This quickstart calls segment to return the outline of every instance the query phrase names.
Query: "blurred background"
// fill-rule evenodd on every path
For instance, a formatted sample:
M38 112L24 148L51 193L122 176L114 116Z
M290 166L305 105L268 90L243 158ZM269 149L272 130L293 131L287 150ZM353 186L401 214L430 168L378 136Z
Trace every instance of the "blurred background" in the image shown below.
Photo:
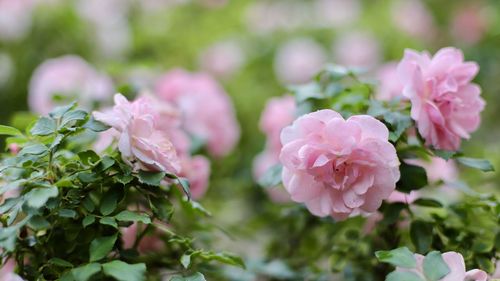
M289 85L305 83L327 62L367 69L375 82L386 65L401 58L405 48L434 52L445 46L454 46L463 50L467 60L477 61L481 69L476 81L482 87L487 106L482 115L482 126L463 147L470 157L485 157L500 168L500 126L498 120L500 109L500 1L492 0L208 0L0 0L0 124L15 124L32 115L28 111L41 105L39 101L28 98L29 94L49 85L40 85L32 78L47 60L69 55L79 56L83 61L78 61L99 77L100 84L78 94L89 95L100 91L104 93L98 106L111 105L113 92L121 92L130 97L149 87L156 77L174 68L207 72L217 79L232 98L242 131L239 145L230 156L212 163L212 184L204 203L229 230L233 229L236 235L244 236L245 229L259 226L257 218L269 204L265 194L252 180L252 162L255 155L263 149L265 140L257 125L267 99L285 94ZM461 178L475 188L493 192L492 185L500 181L500 173L483 174L469 171ZM70 74L64 68L52 74L51 80L64 84ZM241 210L240 217L223 211L232 208ZM233 247L245 248L239 243ZM246 225L241 227L242 218Z

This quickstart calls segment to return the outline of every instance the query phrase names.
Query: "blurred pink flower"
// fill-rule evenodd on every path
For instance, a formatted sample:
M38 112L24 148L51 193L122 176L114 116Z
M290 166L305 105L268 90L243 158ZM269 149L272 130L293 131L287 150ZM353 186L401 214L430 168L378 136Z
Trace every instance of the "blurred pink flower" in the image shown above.
M426 145L432 146L438 149L453 150L459 150L461 138L469 138L471 133L477 129L480 123L480 113L486 104L480 96L481 90L476 84L470 83L480 69L475 62L465 62L461 51L454 48L443 48L432 57L426 52L420 53L410 50L405 50L405 56L398 66L398 71L401 81L404 86L404 94L412 103L411 116L417 123L419 133L426 139Z
M379 208L383 200L388 198L395 189L395 185L400 176L399 169L399 163L395 148L388 140L388 130L383 123L370 116L364 115L353 116L345 121L340 114L332 110L320 110L300 117L282 131L281 138L283 146L280 156L280 160L283 165L283 184L291 196L292 200L304 203L312 214L323 217L329 215L338 220L342 220L352 215L356 215L363 212L374 212Z
M270 168L278 164L279 164L279 150L278 154L266 149L262 152L258 154L255 158L253 162L253 176L256 181L259 181ZM273 202L279 203L283 203L291 201L290 196L286 190L284 190L282 186L276 186L274 187L269 187L265 188L265 191L269 196Z
M199 59L201 68L206 71L212 74L216 77L226 79L230 77L241 68L245 61L245 56L241 47L236 41L225 41L223 42L219 42L204 50L201 54Z
M190 188L191 196L196 200L202 198L206 192L208 188L209 181L210 175L210 164L209 160L205 156L197 155L192 157L185 157L181 159L181 171L179 174L179 176L187 178L190 184Z
M386 201L390 203L394 203L399 202L401 203L410 204L417 200L419 196L418 192L414 191L412 191L409 193L410 194L397 191L393 191L389 197Z
M378 70L376 74L379 83L378 87L376 91L376 99L388 101L397 98L405 98L403 95L403 86L399 80L399 77L397 71L397 62L390 62L381 66Z
M392 17L395 27L399 29L409 36L424 40L429 40L435 37L437 30L435 25L433 16L421 0L407 0L403 1L393 1L393 5L391 10L392 14Z
M444 261L448 266L451 272L443 278L439 279L441 281L487 281L488 277L485 272L477 269L471 270L466 272L465 265L463 257L460 253L454 252L448 252L441 254ZM415 257L417 261L417 269L398 268L395 270L406 272L412 272L425 279L423 268L423 264L424 256L415 253Z
M110 126L120 133L118 144L118 148L124 160L136 169L155 171L163 171L177 174L180 169L180 163L175 149L173 145L166 134L158 129L158 119L154 113L153 105L145 99L138 99L134 102L130 102L119 93L115 97L115 105L111 112L94 112L93 114L96 119Z
M14 273L15 266L15 262L13 259L9 259L0 269L0 280L3 281L24 281L21 277Z
M471 45L478 43L483 37L488 27L488 16L485 9L481 6L472 4L473 5L464 6L460 7L454 14L451 25L451 33L454 38L458 41L466 44Z
M97 71L80 57L70 55L47 60L39 66L34 72L30 82L28 102L31 110L37 113L45 115L49 113L55 106L68 103L74 100L78 101L80 106L87 109L92 109L95 102L101 102L106 101L111 98L113 91L112 81L105 75ZM60 101L53 100L56 96L63 100Z
M283 84L301 84L309 81L315 74L321 70L323 66L327 61L327 57L323 48L316 42L308 38L299 38L289 41L279 48L276 55L274 63L274 69L277 77Z
M171 71L159 79L156 85L156 94L162 99L173 104L181 111L183 128L189 133L206 141L208 150L212 155L220 157L228 154L236 145L240 135L240 131L231 100L224 90L216 81L206 74L200 73L190 73L180 69Z
M254 1L247 9L246 14L246 18L248 29L255 33L264 34L269 34L274 32L283 30L286 31L291 31L308 24L310 19L309 6L310 6L307 2L295 1L290 2L280 1Z
M0 0L0 41L13 41L21 39L27 34L31 26L33 12L35 4L33 0Z
M10 152L14 155L17 155L21 148L20 147L17 143L12 143L8 145L8 148Z
M293 96L287 95L285 96L271 98L267 103L263 112L262 113L259 124L261 131L265 133L267 138L267 148L279 154L282 146L280 140L280 136L282 129L291 124L295 118L296 103Z
M381 53L378 40L371 34L366 32L352 32L341 35L334 43L333 48L335 62L342 65L350 67L359 67L370 68L375 66L381 60Z
M145 235L139 243L137 249L141 254L145 254L153 252L160 252L165 246L164 242L156 235L154 233L150 233ZM131 249L134 245L138 235L138 231L142 231L144 226L139 227L138 223L134 223L127 228L121 228L123 247L125 249Z
M361 13L361 3L357 0L318 0L313 2L314 8L314 17L320 26L331 27L339 27L347 25L352 23L356 21L359 17Z

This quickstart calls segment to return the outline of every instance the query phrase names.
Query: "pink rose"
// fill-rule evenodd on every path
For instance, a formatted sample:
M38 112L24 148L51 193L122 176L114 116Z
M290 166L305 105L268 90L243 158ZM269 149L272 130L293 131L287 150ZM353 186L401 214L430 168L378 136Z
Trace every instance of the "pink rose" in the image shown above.
M55 106L68 103L74 100L78 101L80 106L87 109L92 109L94 103L106 101L111 98L113 91L113 86L111 80L106 76L98 72L82 59L76 56L64 56L57 58L48 60L43 63L35 70L30 82L28 103L31 110L37 113L45 115L49 113ZM54 101L56 95L63 100L60 101Z
M240 132L231 101L229 97L217 82L208 75L200 73L189 73L183 70L173 70L161 78L156 85L156 94L162 99L175 105L181 111L183 128L189 133L195 136L203 139L207 142L208 150L214 156L223 156L228 154L235 146L239 138Z
M179 174L179 176L187 178L190 184L190 192L192 197L196 200L202 198L208 189L208 185L210 176L210 162L206 157L199 155L192 157L186 157L181 160L181 171Z
M398 66L398 71L401 81L404 86L404 94L412 103L411 116L417 123L418 131L426 141L426 145L432 146L438 149L453 150L459 150L461 138L469 138L471 133L477 129L480 123L480 113L486 104L480 96L481 90L477 85L471 82L477 73L479 68L475 62L465 62L461 51L454 48L443 48L432 57L426 52L420 53L410 50L405 50L405 56Z
M478 43L483 37L488 28L489 23L488 20L488 7L483 7L476 5L468 5L460 8L456 11L453 17L451 25L451 33L454 38L458 41L467 44L472 45Z
M306 38L299 38L285 43L277 52L274 64L275 73L281 82L287 84L302 84L308 82L315 74L321 70L323 66L327 61L327 55L321 45L310 39Z
M245 61L245 55L239 43L235 41L225 41L223 42L219 42L211 46L202 52L200 56L200 62L201 68L219 78L226 79L230 77L242 67Z
M415 37L424 40L429 40L434 38L437 32L437 29L435 25L433 16L424 3L420 0L406 0L404 1L394 1L391 10L392 18L395 27L405 33L410 37Z
M454 252L448 252L441 254L444 261L448 266L451 272L443 278L438 281L487 281L488 276L485 272L477 269L471 270L466 272L465 265L463 257L460 253ZM423 264L424 256L415 253L415 257L417 261L417 265L416 269L397 268L396 271L408 271L412 272L416 274L425 280L423 268Z
M391 62L380 67L377 72L376 76L379 81L379 85L376 91L376 98L380 100L388 101L397 98L405 98L403 95L403 86L399 80L399 77L397 71L397 63Z
M280 160L283 165L283 184L291 196L292 200L304 203L312 214L323 217L329 215L338 220L343 220L350 216L365 212L374 212L379 208L383 200L388 198L393 191L400 176L399 169L399 163L394 146L388 142L388 130L383 123L370 116L365 115L353 116L345 121L339 113L332 110L320 110L300 117L282 131L281 138L283 146L280 156Z
M21 277L14 273L15 266L15 262L13 259L9 259L0 269L0 280L5 281L24 281Z
M339 37L337 41L334 42L333 49L335 61L343 65L350 67L362 67L367 68L374 67L379 61L381 57L381 53L379 43L375 37L372 34L364 32L350 32Z
M161 251L165 245L163 241L159 237L153 233L154 234L149 234L145 235L139 243L137 249L142 254ZM139 227L137 223L133 223L133 224L125 228L121 228L122 237L123 245L124 249L129 249L133 248L137 238L138 231L142 231L144 226Z
M267 148L277 152L278 155L282 147L280 139L280 136L282 129L291 124L295 118L295 114L296 106L294 98L288 95L281 97L276 97L272 98L268 101L262 114L259 123L261 131L265 133L267 138Z
M175 148L166 134L158 129L158 119L155 115L153 105L147 102L147 99L138 99L134 102L130 102L120 94L116 94L114 99L116 103L111 112L94 112L94 117L98 120L110 126L120 133L118 144L118 148L121 153L123 160L138 169L154 171L164 171L172 173L178 173L180 169L180 165Z
M319 26L326 27L340 27L348 25L358 20L362 9L360 1L356 0L344 1L346 0L319 0L314 2L314 13L313 15L316 21L318 21Z
M31 26L33 11L35 4L33 0L0 0L0 41L13 41L21 39L27 34Z

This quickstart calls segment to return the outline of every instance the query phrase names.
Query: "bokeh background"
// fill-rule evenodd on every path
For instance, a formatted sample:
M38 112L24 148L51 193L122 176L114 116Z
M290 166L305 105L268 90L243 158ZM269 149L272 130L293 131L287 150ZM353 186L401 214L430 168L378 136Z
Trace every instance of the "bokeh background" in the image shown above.
M38 66L48 59L70 54L80 56L99 71L112 79L115 90L131 97L141 90L147 89L154 78L174 68L208 72L218 80L232 98L242 130L241 142L230 156L212 163L212 183L207 197L203 201L221 224L238 238L222 240L234 251L252 255L252 247L245 247L260 239L250 230L264 224L257 218L271 205L264 192L257 187L252 178L252 161L256 153L263 149L265 140L258 127L260 115L268 98L286 93L288 85L304 83L327 62L365 68L371 76L376 78L379 70L385 63L400 60L405 48L434 52L445 46L454 46L463 50L467 60L477 61L482 69L475 81L482 87L487 106L482 115L482 126L463 147L469 156L487 158L500 168L500 127L499 123L500 99L500 1L494 0L213 0L0 0L0 123L17 125L29 116L28 97L31 77ZM461 175L464 181L476 189L495 192L495 183L500 182L499 172L485 174L468 170ZM112 92L104 105L111 104Z

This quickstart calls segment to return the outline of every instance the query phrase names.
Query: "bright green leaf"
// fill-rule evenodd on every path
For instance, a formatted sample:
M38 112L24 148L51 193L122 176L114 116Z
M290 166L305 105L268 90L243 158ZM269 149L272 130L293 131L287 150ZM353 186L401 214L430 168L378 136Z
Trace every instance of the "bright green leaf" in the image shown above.
M25 196L28 206L35 208L40 208L46 204L49 199L57 196L58 194L58 188L53 186L49 186L47 187L37 187L28 192Z
M101 265L97 263L91 263L75 268L71 270L73 277L76 281L89 281L92 276L101 271Z
M56 130L56 122L54 119L46 117L41 117L35 124L30 131L31 135L44 136L54 134Z
M416 274L412 272L405 272L399 271L395 271L391 273L386 277L385 281L427 281L425 280L424 280Z
M139 171L138 176L139 181L142 183L147 184L153 186L159 186L162 180L165 178L166 174L165 172L155 172Z
M22 136L23 135L22 132L17 129L13 127L2 125L0 125L0 135L18 136Z
M102 217L104 218L100 219L100 224L107 225L111 226L115 228L119 228L118 227L117 223L115 219L111 217Z
M144 263L136 264L129 264L119 260L115 260L108 263L102 265L104 274L108 276L112 277L119 281L142 281L146 279L146 266Z
M135 222L139 221L145 224L150 224L151 220L147 214L141 213L132 212L127 210L121 212L115 216L115 219L119 221L130 221Z
M84 228L88 226L89 225L93 224L95 221L95 216L93 215L89 215L87 216L82 220L82 224Z
M416 260L413 253L406 247L402 247L389 251L378 251L374 254L380 262L388 263L398 267L411 268L416 268Z
M117 238L116 234L112 236L110 236L97 238L92 241L90 247L89 251L90 253L90 262L92 262L100 260L108 255L111 251L112 250Z
M437 281L443 278L450 273L450 269L443 259L441 253L437 252L438 251L434 251L427 254L423 262L423 266L424 274L429 281Z

